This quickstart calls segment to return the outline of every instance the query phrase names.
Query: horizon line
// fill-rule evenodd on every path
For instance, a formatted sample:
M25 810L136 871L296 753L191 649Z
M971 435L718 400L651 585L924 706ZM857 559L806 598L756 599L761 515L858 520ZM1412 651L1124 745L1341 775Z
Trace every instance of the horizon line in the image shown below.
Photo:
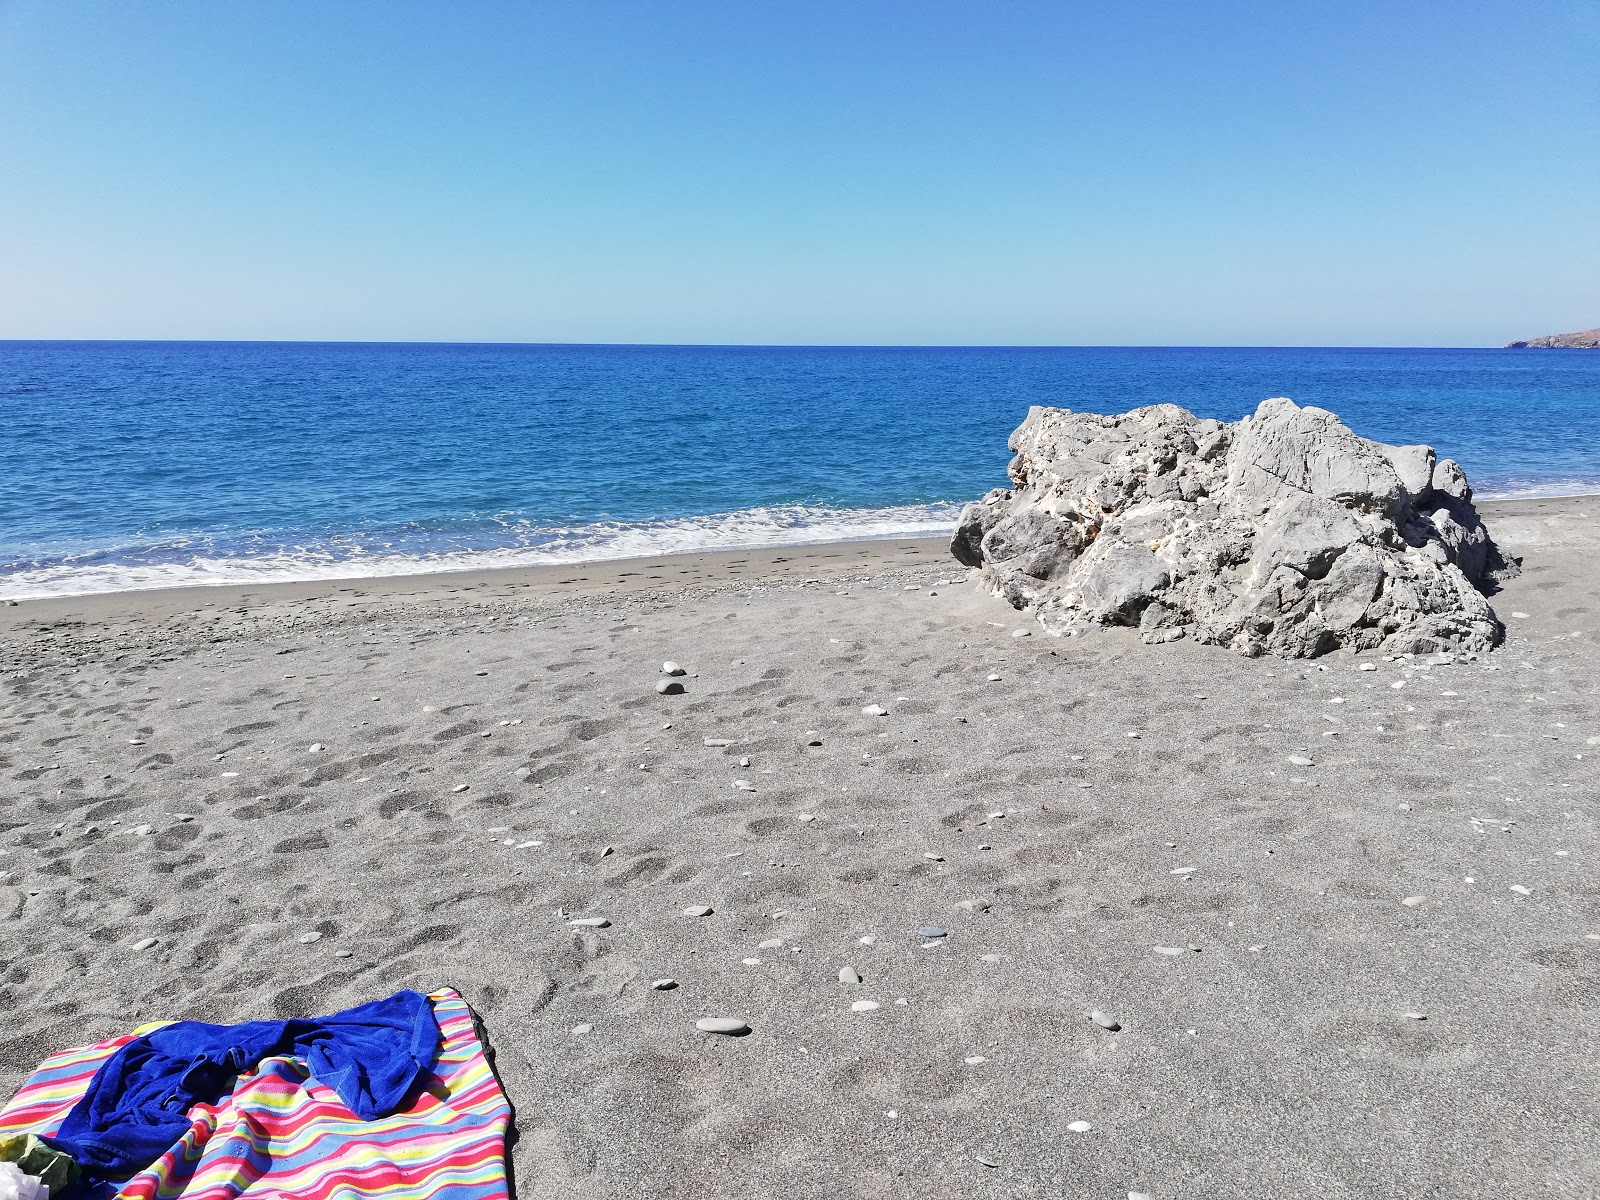
M906 350L913 349L980 350L1006 349L1029 350L1179 349L1394 350L1494 350L1520 348L1507 344L1404 345L1398 344L1274 343L962 343L949 342L905 343L648 342L602 342L515 340L418 339L257 338L43 338L0 337L0 345L42 344L63 345L182 345L425 346L656 349L725 349Z

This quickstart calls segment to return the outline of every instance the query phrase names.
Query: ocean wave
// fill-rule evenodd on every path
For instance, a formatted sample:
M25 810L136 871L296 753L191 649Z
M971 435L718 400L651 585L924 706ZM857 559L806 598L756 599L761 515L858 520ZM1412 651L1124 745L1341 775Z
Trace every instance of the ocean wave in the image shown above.
M1600 478L1581 478L1552 480L1507 477L1487 479L1483 484L1473 483L1474 500L1495 500L1555 498L1577 496L1600 495Z
M164 539L160 544L90 552L20 565L0 576L0 599L31 599L185 587L372 578L613 560L681 553L755 549L834 542L948 534L954 529L961 504L934 503L869 509L849 509L812 505L772 506L654 521L609 521L563 527L497 521L496 544L487 544L481 530L455 540L471 544L451 546L452 537L434 531L425 539L410 539L391 530L367 535L350 531L288 545L283 538L190 534ZM427 550L405 543L426 540Z

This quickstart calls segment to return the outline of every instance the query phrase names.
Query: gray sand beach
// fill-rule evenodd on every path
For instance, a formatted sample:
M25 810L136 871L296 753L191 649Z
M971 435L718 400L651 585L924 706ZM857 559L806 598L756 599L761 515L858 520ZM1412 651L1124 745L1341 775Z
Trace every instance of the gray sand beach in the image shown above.
M1506 644L1471 661L1246 658L1186 641L1149 647L1130 630L1059 640L979 588L939 541L857 543L456 575L123 594L0 606L0 1089L9 1095L46 1054L164 1017L230 1021L326 1013L407 987L456 986L483 1017L520 1135L510 1153L520 1197L1387 1197L1600 1196L1600 797L1600 497L1481 504L1496 538L1525 568L1494 597ZM701 1032L704 1017L746 1022L743 1037Z

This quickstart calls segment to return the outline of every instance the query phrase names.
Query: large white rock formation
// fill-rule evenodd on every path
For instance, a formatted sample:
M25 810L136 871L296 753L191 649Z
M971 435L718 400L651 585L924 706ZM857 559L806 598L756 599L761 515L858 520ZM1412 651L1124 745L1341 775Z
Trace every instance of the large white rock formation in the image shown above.
M1059 634L1094 624L1138 626L1147 642L1188 637L1254 654L1313 657L1340 647L1414 653L1484 651L1497 644L1503 631L1482 590L1518 571L1496 548L1473 506L1463 469L1426 446L1390 446L1359 437L1329 412L1276 397L1236 424L1200 419L1176 405L1160 404L1110 416L1035 406L1011 438L1010 489L997 489L964 509L951 551L1015 606L1033 611L1046 631Z

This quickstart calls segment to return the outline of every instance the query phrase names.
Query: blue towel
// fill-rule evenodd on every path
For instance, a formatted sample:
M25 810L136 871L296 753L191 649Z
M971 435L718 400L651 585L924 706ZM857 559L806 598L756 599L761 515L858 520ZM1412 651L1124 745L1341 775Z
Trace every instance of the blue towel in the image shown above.
M271 1055L294 1055L305 1059L312 1077L334 1089L348 1109L365 1120L386 1116L400 1107L419 1078L434 1066L440 1043L439 1029L426 996L409 990L323 1018L252 1022L228 1026L189 1021L173 1023L124 1045L103 1064L49 1143L72 1155L84 1173L87 1193L97 1191L96 1182L123 1181L145 1169L173 1147L190 1127L189 1110L195 1103L216 1101L231 1090L235 1076Z

